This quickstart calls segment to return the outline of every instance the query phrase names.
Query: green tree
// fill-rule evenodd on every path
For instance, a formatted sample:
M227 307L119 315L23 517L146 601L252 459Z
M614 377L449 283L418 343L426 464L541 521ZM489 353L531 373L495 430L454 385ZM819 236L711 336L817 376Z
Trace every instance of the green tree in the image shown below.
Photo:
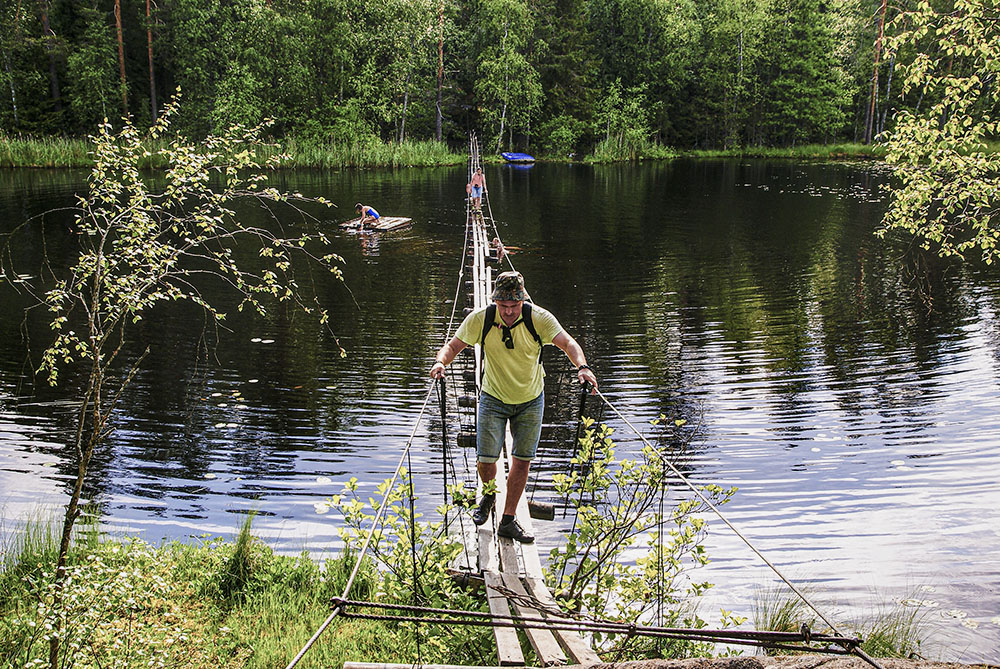
M187 101L178 114L174 127L178 130L196 137L204 136L210 132L212 125L212 112L220 74L220 65L226 61L220 38L219 26L221 22L219 0L171 0L165 9L166 23L164 34L164 60L175 84L184 91Z
M587 19L587 4L585 0L541 0L530 5L535 29L531 57L532 64L538 72L540 82L545 95L539 114L544 124L539 130L543 147L559 156L576 150L579 142L591 134L588 127L593 119L598 95L597 82L597 62L592 47L593 38Z
M1000 23L995 2L979 0L955 0L951 2L920 1L915 10L903 13L895 20L894 35L887 44L888 54L914 53L901 67L903 97L916 100L915 108L901 110L886 145L888 163L893 166L898 181L888 188L892 198L882 231L901 230L915 237L923 247L943 256L966 257L975 250L987 265L1000 258L1000 153L988 150L987 141L1000 137Z
M773 60L774 76L770 84L768 105L764 120L771 142L787 145L826 140L836 135L841 129L846 98L841 74L833 57L834 43L828 21L830 16L823 0L779 0L773 7L773 39L777 47Z
M406 138L407 119L414 114L414 104L418 105L425 118L430 111L427 103L436 84L436 55L438 20L436 3L432 0L395 0L386 4L387 15L385 21L387 32L381 37L390 67L382 73L388 75L389 85L389 104L387 116L394 126L394 138L401 142Z
M651 130L660 137L674 134L676 106L683 90L689 85L700 31L695 12L696 4L690 0L668 3L657 0L594 0L589 4L590 30L594 38L593 47L599 62L599 84L603 89L618 80L626 90L642 86L651 104Z
M30 48L26 33L27 16L22 3L11 0L0 0L0 69L0 77L3 89L0 93L0 127L10 130L21 130L22 119L26 121L25 110L26 91L37 86L37 81L33 86L31 82L33 71L26 66L25 60Z
M81 12L85 30L67 59L68 82L67 89L71 111L79 127L85 128L96 127L104 118L120 116L120 109L117 97L120 91L117 81L115 43L106 15L98 10L83 8Z
M505 130L508 134L508 147L515 130L524 129L541 103L543 94L538 73L526 57L527 44L532 31L531 17L525 0L482 0L474 19L479 35L477 65L478 78L475 85L475 92L480 101L484 120L495 140L496 151L500 150Z
M769 50L766 35L769 1L727 0L711 0L700 4L701 41L695 67L695 74L686 109L678 115L688 121L687 133L680 129L676 135L684 139L686 144L732 147L751 144L755 141L754 124L764 94L763 75L767 67Z
M157 151L167 166L163 190L154 193L138 169L149 141L166 136L175 107L171 103L146 138L128 121L118 133L104 122L94 139L95 162L85 195L79 197L75 222L80 248L76 262L44 292L43 304L50 314L54 341L43 352L39 371L56 385L64 368L80 369L84 382L76 410L72 447L76 456L77 471L65 513L54 584L55 624L46 633L50 645L49 667L59 669L60 656L70 651L60 629L66 623L62 601L71 539L91 459L98 444L107 437L118 400L141 365L145 352L121 367L129 338L148 313L164 303L186 301L201 307L212 320L219 322L226 316L203 298L198 284L213 277L232 287L242 299L240 307L265 312L272 302L294 304L326 323L327 313L296 284L294 270L301 262L314 263L340 276L335 254L316 255L314 251L327 245L322 235L291 237L242 222L234 208L237 201L293 203L304 198L265 187L267 170L280 163L280 156L261 163L255 157L263 128L234 128L194 145L177 140ZM238 243L258 245L260 264L238 260L232 248ZM17 271L6 263L2 269L8 278ZM14 241L3 256L10 259Z
M655 106L648 102L645 84L623 90L620 80L616 80L608 88L601 102L598 113L598 124L605 137L595 148L596 157L600 160L634 160L640 157L643 149L649 143L650 127L650 119L655 113Z

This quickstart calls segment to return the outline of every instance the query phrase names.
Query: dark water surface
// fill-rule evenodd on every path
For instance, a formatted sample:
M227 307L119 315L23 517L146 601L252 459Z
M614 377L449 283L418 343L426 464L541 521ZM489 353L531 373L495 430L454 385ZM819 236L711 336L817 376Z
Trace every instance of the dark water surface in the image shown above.
M693 481L740 487L725 512L784 573L806 584L814 600L836 620L859 620L898 600L922 601L933 636L927 655L967 660L1000 659L1000 321L1000 275L971 267L923 266L872 235L884 210L877 166L749 161L680 161L632 166L538 165L530 169L487 168L490 202L499 229L536 302L552 310L586 350L606 395L638 426L664 412L701 426L683 462ZM369 242L335 231L335 248L345 259L346 286L320 278L316 287L348 356L340 359L335 340L307 318L276 310L263 319L231 313L227 331L206 330L198 313L180 306L150 319L137 334L153 350L125 399L114 436L98 454L90 493L101 503L108 528L140 533L149 540L232 533L247 510L257 509L256 532L282 551L336 551L336 517L318 505L352 475L369 491L392 472L429 388L426 375L434 351L445 338L462 255L464 168L282 173L279 186L331 199L340 206L316 222L289 217L287 226L334 228L358 199L386 214L412 216L416 225ZM46 342L42 318L23 318L26 301L4 285L0 289L0 514L5 537L26 517L64 502L73 466L66 447L69 410L64 394L31 383L30 369ZM717 520L707 543L713 562L697 576L717 584L701 610L711 620L720 607L751 617L754 591L775 581L761 562ZM71 203L85 173L0 170L0 230L8 231L31 215ZM548 352L550 407L534 495L553 502L548 476L567 467L573 395L560 391L568 365L558 352ZM440 420L422 420L415 433L413 466L427 509L440 499ZM24 236L25 274L36 276L43 249L56 266L72 259L65 215L53 214L36 224L47 233ZM569 525L570 518L538 525L543 556ZM625 452L637 446L622 421L608 418Z

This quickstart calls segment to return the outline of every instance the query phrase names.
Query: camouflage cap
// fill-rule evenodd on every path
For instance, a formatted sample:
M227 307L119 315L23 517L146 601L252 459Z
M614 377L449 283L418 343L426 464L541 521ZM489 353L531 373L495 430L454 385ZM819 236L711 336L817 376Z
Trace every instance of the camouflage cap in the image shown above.
M523 301L529 299L528 293L525 289L523 276L519 272L513 271L509 271L500 274L496 278L492 295L493 301Z

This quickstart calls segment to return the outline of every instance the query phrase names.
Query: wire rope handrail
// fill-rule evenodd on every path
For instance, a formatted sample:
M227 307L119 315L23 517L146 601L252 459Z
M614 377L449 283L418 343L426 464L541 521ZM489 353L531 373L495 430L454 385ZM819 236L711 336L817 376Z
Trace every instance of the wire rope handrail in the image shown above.
M391 493L410 451L417 430L425 412L433 391L435 384L431 383L429 387L411 433L404 448L391 480L364 542L356 563L345 586L341 599L346 599L353 585L376 530L379 526L383 515L388 505L385 501ZM293 669L321 635L337 616L342 613L341 607L335 606L331 613L299 652L286 667L286 669Z
M838 636L842 636L835 626L804 593L773 564L721 511L700 489L696 486L655 446L628 420L600 390L595 388L594 391L607 406L613 412L638 436L642 443L658 456L684 484L694 492L702 502L706 504L724 524L738 536L782 581ZM860 648L855 648L850 651L875 667L880 666Z
M342 609L344 617L358 619L400 621L432 624L439 623L481 626L510 627L521 629L555 629L579 632L592 632L727 643L790 650L850 654L856 651L861 642L858 638L818 633L814 633L805 626L798 631L792 632L650 626L592 617L586 618L572 617L562 612L554 613L536 605L528 605L549 613L552 617L521 615L503 615L490 612L424 607L365 601L353 601L334 598L334 605ZM367 614L349 612L347 608L378 609L416 615ZM794 642L825 644L837 644L840 648L805 646L792 647L785 645Z

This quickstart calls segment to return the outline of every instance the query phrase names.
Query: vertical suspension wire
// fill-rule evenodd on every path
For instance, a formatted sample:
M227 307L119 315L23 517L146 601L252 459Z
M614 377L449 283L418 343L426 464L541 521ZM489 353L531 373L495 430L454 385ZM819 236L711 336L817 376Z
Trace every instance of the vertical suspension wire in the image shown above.
M572 459L575 459L577 455L577 449L580 440L579 436L583 421L583 412L585 408L588 391L585 386L581 391L581 399L579 407L578 424L576 444L574 448L574 456L571 458L568 469L573 469ZM575 533L579 517L579 507L582 506L584 492L586 487L581 480L579 487L580 496L570 532L571 537ZM595 445L591 441L591 449L586 463L582 464L580 469L585 478L587 472L592 469L596 450ZM565 576L568 561L564 561L559 578L559 583L561 584ZM564 506L564 518L565 514L566 505Z
M406 449L407 468L409 475L409 501L411 553L413 576L413 582L411 599L413 606L420 606L422 602L418 596L418 592L420 588L418 575L417 554L414 475L411 458L411 449ZM423 664L420 628L420 623L416 623L416 632L417 664Z
M437 381L441 418L442 456L443 491L445 512L444 515L444 524L445 532L447 532L449 526L448 509L449 498L448 491L448 461L449 457L448 450L447 409L446 402L446 390L445 379L443 378Z
M666 479L664 471L661 467L659 485L659 505L658 509L659 519L657 531L657 547L658 551L657 562L657 609L656 613L657 625L661 627L665 626L663 618L664 604L664 565L665 561L664 540L665 522L664 518L665 506ZM658 636L656 643L658 654L662 654L662 641Z

